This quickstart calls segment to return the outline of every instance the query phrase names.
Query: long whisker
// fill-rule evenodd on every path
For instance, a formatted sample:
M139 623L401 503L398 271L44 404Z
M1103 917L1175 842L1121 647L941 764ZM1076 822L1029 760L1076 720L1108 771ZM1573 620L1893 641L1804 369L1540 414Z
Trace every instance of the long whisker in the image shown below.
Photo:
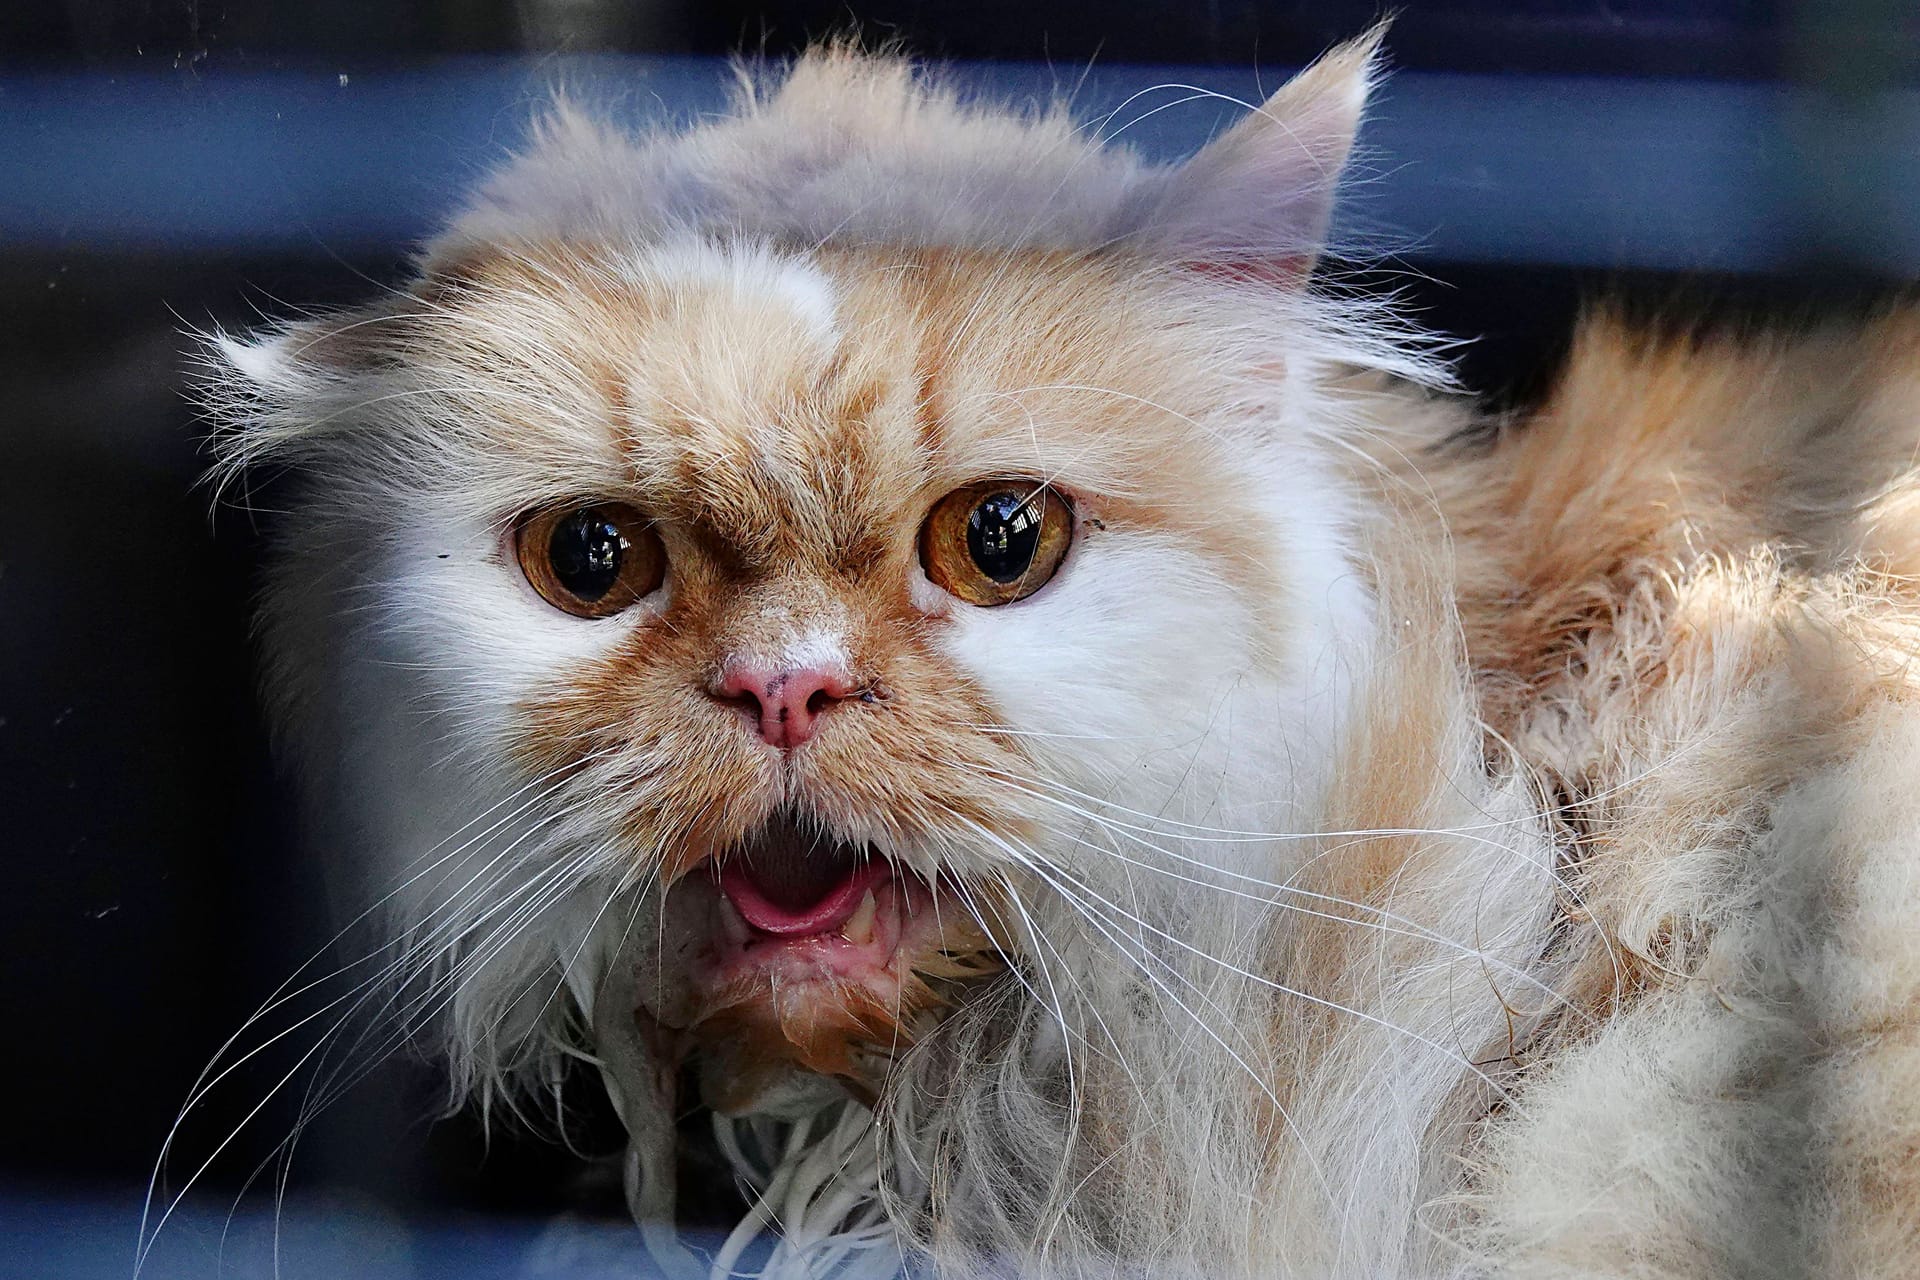
M1079 837L1070 837L1074 843L1126 864L1177 880L1307 917L1366 928L1381 933L1417 939L1472 958L1531 987L1588 1021L1593 1016L1527 969L1502 960L1479 947L1466 943L1377 906L1326 894L1285 886L1278 886L1289 894L1369 912L1391 923L1353 917L1300 905L1277 896L1268 896L1209 881L1127 856L1114 847L1099 845ZM1206 863L1156 846L1130 831L1110 826L1092 814L1089 820L1107 829L1110 833L1177 860L1202 866Z
M1198 1029L1225 1051L1274 1107L1276 1113L1300 1141L1300 1149L1321 1186L1331 1196L1331 1185L1300 1129L1266 1077L1256 1070L1213 1026L1184 1001L1143 961L1153 954L1143 947L1137 952L1069 887L1053 875L1043 860L968 819L975 832L999 848L1044 881L1135 964L1136 968L1185 1014ZM1181 973L1164 964L1170 975L1181 980L1224 1018L1225 1011Z
M394 962L216 1072L223 1058L253 1026L276 1009L376 958L391 947L389 943L291 991L296 980L339 942L409 887L500 829L533 806L552 796L566 780L560 777L570 765L537 778L493 804L417 858L410 866L427 863L354 917L293 971L217 1050L191 1086L187 1098L164 1139L148 1181L139 1228L135 1268L136 1278L165 1219L148 1227L162 1172L186 1118L212 1088L257 1054L347 998L382 980L394 968ZM450 851L434 856L441 847L528 791L543 787L544 791ZM504 853L486 865L497 863Z
M1262 842L1347 837L1438 835L1474 835L1483 832L1523 827L1547 818L1563 817L1579 809L1630 792L1689 753L1701 749L1701 742L1690 742L1655 767L1597 792L1585 794L1559 804L1531 809L1511 817L1445 828L1368 828L1303 831L1274 831L1215 827L1183 821L1125 806L1105 797L1090 794L1053 779L1021 778L989 766L975 766L1013 784L1044 784L1074 798L1095 803L1141 821L1183 831L1220 842Z
M563 861L553 862L518 885L494 910L533 890L532 895L498 923L445 971L432 979L423 991L405 1001L396 1013L394 1007L404 982L378 1011L369 1026L387 1025L390 1012L396 1029L380 1044L377 1063L404 1044L412 1029L427 1022L446 1009L459 994L466 981L484 969L526 932L534 922L576 889L575 878L595 861L599 851L590 849ZM436 954L424 957L419 967L423 970L438 960ZM335 1089L324 1106L343 1090ZM364 1043L366 1031L354 1046ZM475 931L469 927L463 937Z
M1292 872L1289 882L1276 882L1212 864L1138 838L1136 843L1207 873L1275 893L1359 911L1424 934L1442 945L1465 945L1425 931L1425 927L1384 907L1305 889L1290 882L1314 863L1358 842L1375 838L1404 837L1461 838L1508 854L1537 869L1576 910L1585 910L1585 898L1577 886L1545 864L1508 845L1476 832L1525 822L1533 813L1512 820L1450 828L1385 828L1322 832L1276 833L1264 838L1276 841L1343 837L1348 842L1331 844ZM1039 777L1023 780L1001 770L988 771L1005 786L1101 826L1114 833L1149 833L1165 838L1186 839L1175 832L1161 832L1094 813L1083 806L1035 788L1052 785L1072 796L1154 820L1158 819ZM1621 978L1621 964L1611 946L1605 950L1618 982ZM1211 829L1164 819L1165 824L1204 831ZM1241 839L1226 842L1251 842L1263 838L1253 833L1241 833ZM1275 906L1288 906L1274 899Z
M278 1160L280 1171L276 1188L276 1245L278 1228L278 1206L283 1203L293 1150L313 1118L373 1072L404 1044L412 1021L407 1014L395 1020L400 1030L389 1034L343 1083L339 1077L346 1064L329 1072L323 1070L340 1043L338 1037L358 1010L358 1005L315 1044L288 1075L296 1074L316 1050L320 1053L302 1100L300 1111L288 1135L275 1145L243 1184L238 1196L244 1197L247 1190L271 1162ZM579 855L571 863L555 865L554 884L542 891L546 901L533 912L534 917L565 895L567 879L592 855ZM392 997L366 1021L360 1034L344 1049L348 1060L362 1049L375 1028L388 1024L386 1016L393 1004ZM436 985L447 985L447 1002L457 995L459 982L445 977ZM274 1091L288 1081L283 1077ZM517 889L506 901L522 891Z
M1477 1077L1520 1114L1524 1115L1506 1088L1487 1073L1467 1055L1407 1028L1325 997L1321 997L1238 967L1193 945L1103 897L1083 882L1055 868L1049 872L1034 865L1034 869L1060 887L1053 874L1070 881L1093 902L1189 953L1249 981L1376 1026L1432 1049L1461 1066Z
M319 1053L293 1129L255 1170L254 1177L275 1157L286 1159L312 1120L386 1061L407 1041L410 1027L437 1014L456 998L465 978L481 969L522 934L544 912L571 892L570 878L591 861L592 852L553 865L533 901L523 905L489 934L481 947L435 981L409 1007L390 1020L394 999L393 995L364 1022L362 1032L343 1050L346 1055L358 1054L378 1026L394 1026L343 1081L340 1076L347 1064L323 1074L323 1068L340 1046L338 1036L350 1023L343 1018L307 1052L229 1136L229 1143L278 1090ZM528 887L522 885L508 901ZM209 1162L221 1153L217 1148Z
M417 934L410 940L402 940L401 947L400 955L380 970L366 978L345 993L276 1034L224 1068L210 1079L204 1073L195 1094L199 1098L247 1061L349 998L357 997L344 1016L336 1023L334 1029L319 1039L313 1047L303 1054L288 1073L275 1083L214 1150L193 1172L146 1235L136 1257L135 1266L136 1278L163 1227L197 1182L226 1149L294 1076L318 1053L324 1063L328 1045L336 1043L336 1036L361 1009L365 1001L389 979L395 977L407 967L421 968L430 963L439 949L437 944L431 948L422 947L421 943L444 931L469 930L484 922L484 917L478 921L462 921L458 910L460 893L486 875L488 870L508 857L515 849L538 833L540 829L570 815L564 810L559 810L542 819L527 831L521 833L502 851L491 859L466 882L435 914L445 912L447 919L426 934L424 938ZM520 883L507 897L490 908L490 912L500 910L538 883L541 877L537 875L533 880ZM390 995L380 1011L384 1013L391 1009L397 994L407 983L402 979L395 987L395 995ZM150 1196L157 1188L158 1169L164 1166L166 1153L164 1148L154 1176L156 1183L150 1186ZM168 1140L170 1146L181 1122L177 1120L174 1129ZM432 865L436 866L447 859L441 857ZM497 822L490 830L498 830L502 824ZM503 877L494 881L495 886L503 881ZM550 795L555 788L550 788L545 794ZM472 900L477 900L478 890Z
M1271 892L1366 912L1436 942L1450 941L1412 920L1380 906L1331 895L1221 867L1145 840L1142 833L1182 839L1189 838L1113 819L1026 785L1009 774L997 773L996 780L1018 792L1063 809L1116 834L1123 834L1149 849L1222 878ZM1343 837L1355 842L1364 839L1419 836L1450 837L1461 833L1455 829L1379 828L1381 829L1319 833L1277 833L1269 838L1277 841ZM1279 906L1289 905L1279 900L1242 892L1237 895ZM1477 842L1507 848L1483 837L1467 837ZM1101 803L1098 799L1063 787L1071 794ZM1346 846L1337 844L1319 857ZM1231 891L1224 885L1215 885L1223 892Z

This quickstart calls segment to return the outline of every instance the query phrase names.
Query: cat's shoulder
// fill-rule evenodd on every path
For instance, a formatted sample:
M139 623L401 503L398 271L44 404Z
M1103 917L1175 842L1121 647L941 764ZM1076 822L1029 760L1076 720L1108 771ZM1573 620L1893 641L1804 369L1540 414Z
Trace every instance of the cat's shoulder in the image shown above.
M1421 462L1453 550L1459 627L1490 738L1538 783L1566 869L1565 936L1565 990L1583 1014L1537 1029L1527 1113L1491 1131L1486 1215L1516 1262L1548 1267L1645 1248L1678 1259L1673 1275L1708 1271L1702 1239L1739 1274L1861 1273L1903 1265L1920 1176L1911 1159L1920 1113L1905 1101L1920 1078L1920 943L1905 922L1920 864L1920 804L1912 783L1920 730L1920 310L1904 302L1855 320L1807 326L1702 328L1635 324L1613 309L1586 318L1545 400L1467 444L1431 450ZM1566 1205L1609 1202L1607 1222L1573 1224ZM1729 1226L1715 1204L1752 1204ZM1815 1182L1832 1192L1817 1206L1800 1197ZM1621 1223L1658 1224L1639 1240Z

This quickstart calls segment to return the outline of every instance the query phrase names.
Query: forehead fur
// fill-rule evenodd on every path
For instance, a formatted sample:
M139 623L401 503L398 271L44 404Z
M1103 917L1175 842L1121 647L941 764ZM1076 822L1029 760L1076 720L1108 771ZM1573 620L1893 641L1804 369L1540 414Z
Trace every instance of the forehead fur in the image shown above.
M629 252L554 245L476 255L428 286L436 305L387 336L409 348L425 382L461 388L448 419L483 408L491 427L469 459L438 434L439 466L458 465L517 504L610 491L632 496L655 514L703 532L745 566L814 561L821 567L866 565L913 532L903 518L959 484L993 475L1050 480L1108 500L1116 517L1226 537L1249 441L1222 437L1217 420L1236 390L1204 325L1167 324L1167 316L1202 305L1183 281L1074 255L872 248L787 256L756 245L724 247L698 242Z

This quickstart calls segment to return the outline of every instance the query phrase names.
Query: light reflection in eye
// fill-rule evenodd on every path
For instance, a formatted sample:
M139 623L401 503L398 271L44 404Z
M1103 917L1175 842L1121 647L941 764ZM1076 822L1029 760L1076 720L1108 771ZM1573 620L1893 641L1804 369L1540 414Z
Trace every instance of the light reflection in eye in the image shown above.
M1039 589L1058 568L1071 540L1072 514L1065 500L1055 491L1030 482L981 481L950 493L930 514L921 536L922 563L935 583L972 604L989 606L1017 601Z

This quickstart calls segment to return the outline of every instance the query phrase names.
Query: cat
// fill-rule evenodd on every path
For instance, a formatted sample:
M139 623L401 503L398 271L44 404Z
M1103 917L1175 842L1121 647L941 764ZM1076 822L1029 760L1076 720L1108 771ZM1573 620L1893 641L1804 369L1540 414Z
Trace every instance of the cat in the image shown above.
M725 1273L753 1245L774 1274L1279 1277L1899 1275L1920 1256L1920 810L1914 656L1920 645L1920 315L1894 307L1865 325L1785 336L1660 333L1593 316L1537 412L1489 419L1454 384L1440 347L1380 302L1325 284L1328 214L1379 64L1377 32L1332 51L1183 164L1159 167L1091 137L1066 114L974 102L898 57L830 45L744 87L731 115L636 140L563 103L426 248L408 287L360 309L211 341L221 477L285 468L296 477L265 594L263 629L275 715L308 777L350 902L384 922L393 1015L447 1065L455 1097L526 1106L573 1064L597 1073L628 1132L626 1190L651 1252L671 1274ZM697 1101L757 1207L711 1259L674 1237L677 1113Z

